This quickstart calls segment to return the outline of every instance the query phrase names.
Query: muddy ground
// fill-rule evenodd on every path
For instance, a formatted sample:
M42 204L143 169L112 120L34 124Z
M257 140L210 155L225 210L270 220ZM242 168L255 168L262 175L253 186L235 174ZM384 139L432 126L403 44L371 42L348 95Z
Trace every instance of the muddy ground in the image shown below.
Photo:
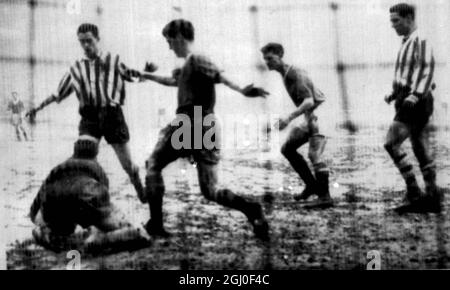
M150 247L135 251L81 258L81 269L365 269L369 260L366 254L373 249L381 253L381 269L432 269L449 267L449 233L448 198L442 214L409 214L400 217L390 210L402 201L404 193L402 180L382 146L386 127L361 128L355 135L339 128L328 142L326 156L331 168L331 193L337 204L332 210L306 211L293 200L293 194L301 192L303 185L278 151L262 153L257 150L224 151L220 169L220 184L263 203L271 228L271 242L263 243L254 238L250 226L243 215L205 200L200 194L195 169L187 161L179 160L164 170L167 191L164 202L167 229L174 235L169 239L155 239ZM63 139L56 149L50 140L26 142L7 141L1 148L7 158L2 174L2 194L5 198L4 215L7 244L7 268L12 269L65 269L69 260L64 253L53 253L30 242L32 225L26 216L31 201L49 170L70 155L74 136ZM134 223L144 223L148 218L148 208L140 203L111 149L103 141L99 160L105 168L111 179L112 198L129 216ZM430 132L437 158L438 182L448 197L450 166L449 154L450 142L448 131L440 129ZM134 155L144 174L143 165L148 149ZM306 147L299 150L306 155ZM273 200L265 198L269 194Z

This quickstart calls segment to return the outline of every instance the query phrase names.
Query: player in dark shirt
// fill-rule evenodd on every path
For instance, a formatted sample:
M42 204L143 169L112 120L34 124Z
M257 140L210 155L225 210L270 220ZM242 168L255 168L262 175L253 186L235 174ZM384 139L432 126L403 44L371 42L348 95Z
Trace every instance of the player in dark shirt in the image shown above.
M305 200L314 194L318 194L318 199L304 206L307 208L325 208L333 206L333 201L330 196L329 189L329 174L328 167L322 159L322 154L324 150L326 141L325 137L319 129L318 118L315 114L316 108L325 101L324 93L317 89L304 71L292 65L286 64L283 60L284 50L281 44L275 43L270 43L261 48L266 64L270 70L275 70L281 74L284 84L289 95L297 108L288 117L279 119L276 126L279 130L283 130L294 120L304 114L304 121L299 125L293 127L290 132L286 141L283 145L281 151L286 158L305 183L305 189L301 194L296 196L296 200ZM305 159L297 151L301 146L309 142L309 151L308 156L314 168L315 176L311 172Z
M147 162L146 190L150 206L151 218L147 225L148 234L166 235L163 225L162 202L164 191L164 185L161 170L170 163L181 157L190 157L197 163L197 167L201 192L208 199L224 206L239 210L245 214L252 225L256 236L264 240L268 238L268 224L265 218L260 204L237 195L230 190L217 188L217 165L219 161L219 149L215 140L210 144L197 144L195 140L187 145L189 148L179 148L178 144L174 144L173 135L179 128L177 120L186 120L192 124L191 129L198 125L202 128L202 137L211 129L215 130L215 139L220 135L214 117L214 109L216 98L215 85L221 83L249 97L264 96L268 93L251 85L242 88L227 79L213 62L205 56L193 51L194 29L189 21L179 19L168 23L162 31L170 47L178 57L184 58L185 62L181 69L175 70L172 77L163 77L148 73L143 73L142 77L165 85L178 87L178 96L177 119L162 130L158 141L153 152ZM212 122L205 122L208 118ZM195 132L192 136L196 139Z
M30 208L30 218L36 226L33 230L33 236L38 244L50 249L58 251L74 247L78 247L90 251L106 248L112 248L136 242L147 242L149 238L144 230L132 226L127 220L122 212L110 202L109 189L109 181L103 169L95 159L98 152L98 141L92 137L84 135L75 143L73 156L53 169L43 183ZM74 232L77 225L89 230L79 234Z

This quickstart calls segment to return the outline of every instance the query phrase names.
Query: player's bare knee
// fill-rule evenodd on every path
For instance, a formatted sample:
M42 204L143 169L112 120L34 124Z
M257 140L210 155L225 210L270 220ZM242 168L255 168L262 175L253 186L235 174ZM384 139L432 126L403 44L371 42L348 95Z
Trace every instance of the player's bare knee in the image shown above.
M308 152L308 159L312 162L310 163L315 164L319 162L319 157L317 153L315 152Z

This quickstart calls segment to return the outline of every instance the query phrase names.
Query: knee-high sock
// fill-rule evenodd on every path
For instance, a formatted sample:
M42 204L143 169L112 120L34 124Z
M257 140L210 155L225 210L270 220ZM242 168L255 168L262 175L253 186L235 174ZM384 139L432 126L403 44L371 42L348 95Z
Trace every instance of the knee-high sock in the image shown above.
M136 167L133 167L130 175L129 175L131 183L132 183L139 197L143 195L144 195L144 188L141 181L139 173L139 169L136 165Z
M408 161L407 154L404 152L398 152L394 150L391 146L386 145L385 147L394 162L394 163L399 170L405 182L408 187L418 187L418 185L415 176L413 172L413 168L412 164Z
M327 167L325 163L323 162L319 162L313 165L317 182L319 188L319 192L318 193L320 197L324 197L329 196L329 172Z
M301 154L300 154L293 150L286 152L283 153L286 158L287 158L291 165L294 169L299 175L302 179L305 182L306 186L314 186L316 183L315 177L313 175L306 161Z
M163 214L162 209L163 197L165 188L161 172L154 171L146 175L146 193L149 206L152 224L156 226L163 226Z
M234 193L228 189L218 189L214 193L207 195L205 193L205 197L210 200L227 207L238 210L242 212L246 215L249 220L260 218L261 214L261 208L259 204L255 202L249 200Z
M421 169L426 188L435 188L436 186L436 167L433 161L430 163L422 167Z

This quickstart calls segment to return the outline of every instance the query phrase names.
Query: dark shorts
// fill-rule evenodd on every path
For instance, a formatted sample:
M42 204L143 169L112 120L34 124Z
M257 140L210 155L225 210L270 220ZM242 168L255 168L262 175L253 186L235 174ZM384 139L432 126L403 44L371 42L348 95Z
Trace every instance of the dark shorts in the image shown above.
M422 130L427 125L430 118L433 112L434 107L434 103L432 94L431 93L425 97L417 102L413 107L409 108L403 105L403 99L396 100L395 104L396 114L393 120L406 124L412 128L416 130Z
M128 142L130 138L128 128L122 110L120 106L109 106L105 108L93 108L87 107L80 110L81 120L79 126L79 135L88 135L100 139L104 137L108 144L123 144Z
M193 128L191 131L191 145L187 148L178 148L172 144L172 135L181 127L173 126L169 124L160 131L158 141L150 158L152 165L161 169L171 162L179 158L192 158L193 161L200 162L213 165L218 163L220 159L220 149L215 146L211 148L206 148L204 143L202 143L201 149L194 149L194 140ZM202 136L208 131L211 127L203 127ZM220 135L218 127L216 127L215 137Z
M82 176L82 177L63 178L48 185L42 193L40 210L41 209L43 218L47 226L55 233L62 235L69 235L75 230L76 224L86 228L92 225L97 226L110 216L113 211L113 207L110 201L109 195L107 187L94 179L89 177Z

